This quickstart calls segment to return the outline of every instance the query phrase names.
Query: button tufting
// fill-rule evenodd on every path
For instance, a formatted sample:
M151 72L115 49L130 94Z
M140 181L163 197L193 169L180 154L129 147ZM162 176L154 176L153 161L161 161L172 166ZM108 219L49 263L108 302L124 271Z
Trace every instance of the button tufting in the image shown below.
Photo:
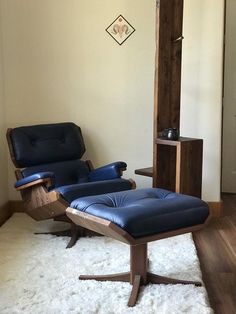
M17 164L21 168L29 167L43 164L63 161L80 159L85 152L85 148L80 128L71 123L60 123L56 124L46 124L20 127L12 129L11 134L11 140L15 149L14 153ZM34 151L34 155L28 156L30 147Z

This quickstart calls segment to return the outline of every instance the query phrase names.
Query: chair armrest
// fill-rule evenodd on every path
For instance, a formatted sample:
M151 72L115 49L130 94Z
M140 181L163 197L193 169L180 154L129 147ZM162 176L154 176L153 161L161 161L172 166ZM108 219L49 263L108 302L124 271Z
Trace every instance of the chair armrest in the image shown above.
M118 161L120 162L115 162L93 170L89 173L89 180L92 181L98 181L115 179L120 178L122 175L122 173L125 169L126 171L127 164L124 162Z
M53 172L40 172L35 174L34 174L21 179L16 182L15 185L16 190L20 190L28 188L34 185L41 184L45 184L47 188L52 188L52 186L54 182L55 176Z

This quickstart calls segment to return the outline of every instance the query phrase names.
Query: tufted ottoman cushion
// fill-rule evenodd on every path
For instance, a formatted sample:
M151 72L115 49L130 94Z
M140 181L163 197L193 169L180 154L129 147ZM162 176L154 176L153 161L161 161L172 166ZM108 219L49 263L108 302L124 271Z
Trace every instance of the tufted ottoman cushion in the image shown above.
M175 230L204 223L209 214L209 209L207 204L203 201L195 197L180 194L157 188L151 188L147 189L142 189L125 191L100 195L78 198L71 203L70 207L94 216L108 220L115 224L130 234L134 238L138 238Z

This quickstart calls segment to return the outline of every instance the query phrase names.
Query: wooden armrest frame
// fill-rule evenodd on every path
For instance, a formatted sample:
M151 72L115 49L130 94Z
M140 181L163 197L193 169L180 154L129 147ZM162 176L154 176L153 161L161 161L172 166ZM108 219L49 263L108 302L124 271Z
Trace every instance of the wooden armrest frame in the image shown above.
M33 186L40 185L38 184L42 185L46 185L44 186L48 187L52 185L52 181L51 178L46 178L42 179L39 179L23 185L15 188L17 189L15 190L19 191L27 189Z

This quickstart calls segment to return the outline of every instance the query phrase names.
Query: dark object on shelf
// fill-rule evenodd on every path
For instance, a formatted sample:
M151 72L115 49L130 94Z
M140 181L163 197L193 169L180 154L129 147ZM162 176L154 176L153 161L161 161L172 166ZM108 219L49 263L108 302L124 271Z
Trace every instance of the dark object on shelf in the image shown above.
M161 138L169 140L178 140L179 138L179 132L177 128L168 128L164 129L161 133Z

